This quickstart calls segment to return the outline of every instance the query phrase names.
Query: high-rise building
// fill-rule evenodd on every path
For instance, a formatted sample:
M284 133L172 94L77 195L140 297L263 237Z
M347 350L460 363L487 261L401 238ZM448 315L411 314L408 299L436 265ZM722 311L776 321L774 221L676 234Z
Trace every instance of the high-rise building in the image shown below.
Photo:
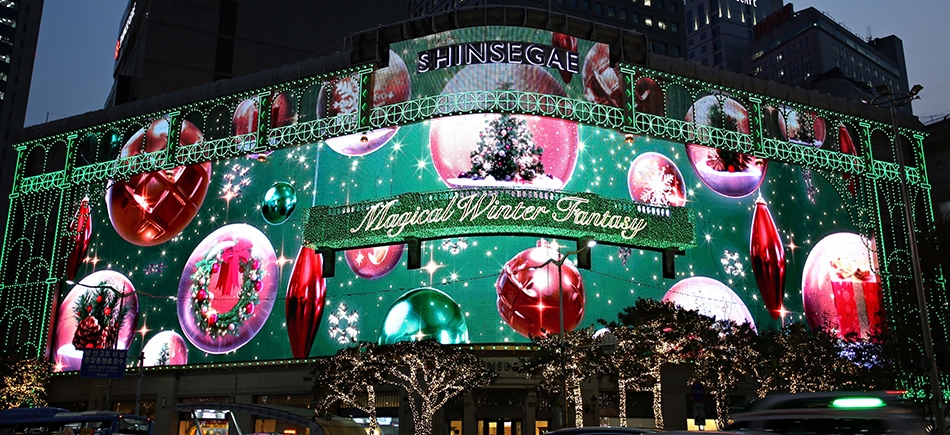
M550 0L546 1L528 0L408 0L410 17L419 17L459 9L480 6L505 5L522 6L548 10L623 29L632 29L647 36L648 50L654 53L679 58L686 58L686 31L684 23L683 0Z
M346 35L382 25L403 21L408 17L406 0L378 0L362 1L357 14L352 4L330 1L292 2L276 2L264 0L227 0L200 2L185 0L130 0L117 39L115 57L115 83L107 104L115 105L192 87L219 80L248 74L342 51L347 43Z
M23 127L31 78L43 4L43 0L0 0L0 145L8 145L14 132Z
M685 5L688 59L710 66L716 66L735 72L742 72L742 53L754 39L754 26L776 11L782 8L783 0L686 0Z
M759 24L755 40L746 51L743 72L762 78L850 99L871 101L877 94L874 87L885 84L893 93L905 93L909 91L902 41L896 36L892 35L881 38L862 38L831 18L814 8L793 12L790 4ZM901 108L911 114L911 105Z

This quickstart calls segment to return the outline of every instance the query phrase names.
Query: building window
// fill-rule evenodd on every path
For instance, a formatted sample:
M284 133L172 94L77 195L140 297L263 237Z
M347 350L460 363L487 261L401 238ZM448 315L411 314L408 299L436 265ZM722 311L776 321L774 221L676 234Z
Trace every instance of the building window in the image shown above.
M667 30L667 26L665 22L661 20L658 20L657 23L657 27L661 29L662 30Z
M715 56L715 63L717 64L721 64L723 61L723 57L722 53L716 53Z
M644 21L644 24L648 26L653 26L653 22L652 17L646 17Z
M656 0L656 7L661 10L664 8L664 1L662 0Z
M785 73L784 70L784 68L778 70L778 76L780 77L784 77Z
M632 12L630 16L631 21L632 21L635 23L639 23L639 14L635 12Z
M16 28L16 21L13 20L5 17L0 17L0 24L6 25L12 28Z
M586 10L590 10L590 1L588 0L583 0L582 3L582 8Z
M719 50L723 47L722 46L721 40L716 39L713 43L714 50Z
M595 12L598 13L603 13L603 5L600 3L595 3Z
M675 33L678 33L678 27L676 23L675 22L670 24L670 30Z
M688 60L694 60L695 56L696 55L692 52L689 52L688 58L690 59Z
M622 20L626 20L627 18L627 12L625 9L621 9L620 12L620 17Z
M678 46L673 46L671 52L673 56L677 57L681 57L681 48Z
M652 2L652 0L643 0L644 5L647 6L651 6Z
M781 62L783 58L783 56L780 52L779 54L777 54L775 59L776 63Z
M613 17L615 16L615 10L614 6L608 6L608 16Z
M10 56L8 55L0 55L0 62L9 63L10 63Z
M708 46L706 45L704 45L700 47L700 52L701 54L705 54L708 50Z
M669 6L669 11L675 13L679 11L675 2L671 2L667 5Z

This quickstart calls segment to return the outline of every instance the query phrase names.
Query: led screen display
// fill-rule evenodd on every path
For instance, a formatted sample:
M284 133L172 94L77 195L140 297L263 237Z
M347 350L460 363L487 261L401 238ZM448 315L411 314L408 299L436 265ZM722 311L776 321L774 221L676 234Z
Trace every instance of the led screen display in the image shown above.
M50 351L58 371L78 370L83 348L101 347L143 349L147 366L261 361L331 355L358 340L385 343L431 337L447 343L519 344L539 335L598 324L598 319L615 320L617 313L640 298L665 299L709 315L753 324L760 330L798 321L866 337L883 329L881 284L874 272L873 242L860 236L852 219L855 181L842 174L818 171L692 143L672 142L554 118L520 115L474 113L388 127L265 153L250 152L241 156L141 174L89 188L90 197L76 205L68 267L77 284L64 287L54 321ZM557 265L560 255L577 249L578 234L471 234L464 232L421 242L420 269L407 269L409 248L399 234L375 246L338 250L329 258L303 243L309 208L339 209L415 193L446 192L464 195L479 188L511 192L556 192L559 198L593 195L615 202L690 209L695 216L688 248L675 259L676 279L662 278L663 255L636 243L602 243L590 248L591 270L577 268L576 255ZM607 105L621 106L619 74L607 62L606 46L547 32L482 28L457 31L393 45L388 67L374 74L373 104L378 107L439 94L505 89L555 95ZM356 113L357 78L343 75L312 86L286 89L267 98L220 100L181 111L180 147L255 132L261 118L277 128ZM738 133L750 133L749 102L723 92L702 92L652 77L633 79L636 110ZM770 108L761 122L765 136L857 155L848 125L787 107ZM171 123L157 116L90 138L122 158L165 149ZM419 53L438 58L439 46L489 57L492 44L483 41L502 41L500 60L419 68ZM553 202L485 211L517 220L568 211ZM594 213L570 216L574 224L620 225L621 220ZM448 206L426 216L448 216ZM542 65L511 60L532 57ZM695 142L709 140L699 128Z

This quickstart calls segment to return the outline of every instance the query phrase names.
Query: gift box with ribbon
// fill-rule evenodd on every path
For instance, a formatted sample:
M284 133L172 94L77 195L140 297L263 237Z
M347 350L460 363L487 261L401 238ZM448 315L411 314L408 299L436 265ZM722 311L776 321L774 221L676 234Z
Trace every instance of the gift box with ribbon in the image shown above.
M830 283L838 318L838 335L842 337L867 338L878 335L882 330L884 323L881 284L879 277L873 273L866 262L862 263L848 258L838 258L831 261Z

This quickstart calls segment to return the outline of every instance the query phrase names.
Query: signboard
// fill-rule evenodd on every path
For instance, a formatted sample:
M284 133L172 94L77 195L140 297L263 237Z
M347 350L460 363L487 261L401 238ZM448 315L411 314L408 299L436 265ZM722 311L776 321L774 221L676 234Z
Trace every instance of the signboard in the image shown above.
M87 378L122 379L125 373L127 349L101 349L91 348L83 351L80 369L80 377Z
M312 208L308 211L305 243L316 248L340 249L394 243L409 237L427 239L463 234L543 234L570 237L585 234L601 242L659 249L692 247L696 246L694 217L689 209L682 207L660 206L602 197L587 193L565 193L525 189L496 188L430 193L412 193L350 205Z

